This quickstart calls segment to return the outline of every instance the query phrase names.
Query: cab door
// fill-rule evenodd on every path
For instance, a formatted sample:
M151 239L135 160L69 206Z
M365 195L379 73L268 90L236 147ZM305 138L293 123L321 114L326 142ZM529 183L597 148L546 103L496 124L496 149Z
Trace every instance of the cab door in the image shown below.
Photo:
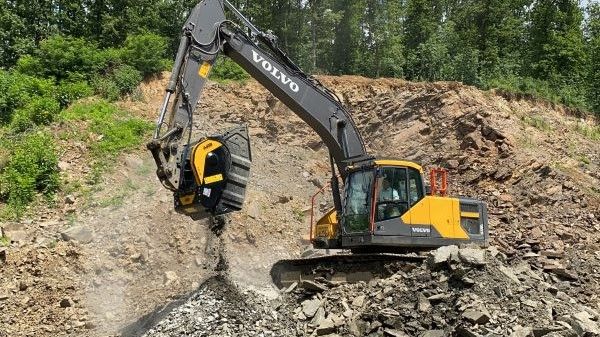
M374 194L374 207L373 211L374 231L374 235L390 235L411 236L411 228L403 223L401 216L407 212L410 207L409 196L407 167L381 167L377 170Z

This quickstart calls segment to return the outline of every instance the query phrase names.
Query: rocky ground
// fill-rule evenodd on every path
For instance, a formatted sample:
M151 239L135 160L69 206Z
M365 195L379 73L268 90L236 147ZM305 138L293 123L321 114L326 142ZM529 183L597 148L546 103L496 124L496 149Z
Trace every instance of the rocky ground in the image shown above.
M194 222L172 212L171 197L154 176L152 160L143 148L116 159L116 167L92 188L66 190L54 207L40 206L22 221L1 224L13 243L0 251L0 336L78 335L83 336L145 335L152 336L193 335L301 336L314 334L416 336L577 336L597 334L600 281L600 209L600 145L585 135L585 130L598 124L576 116L574 112L542 102L505 97L455 83L419 83L345 76L321 78L344 100L365 137L369 150L376 155L412 159L428 167L441 166L450 169L451 193L485 199L490 212L491 249L474 254L481 260L473 264L456 250L434 263L417 264L410 270L399 270L389 278L354 284L327 285L327 289L315 294L300 287L281 292L272 285L269 272L275 262L301 254L307 243L310 196L326 182L329 167L326 151L315 133L257 83L208 85L195 122L202 134L216 133L241 122L249 125L254 162L245 210L231 216L223 233L216 238L203 222ZM119 102L121 106L152 121L160 103L167 76L141 85L142 100ZM64 180L86 182L86 149L80 144L62 144L61 168Z

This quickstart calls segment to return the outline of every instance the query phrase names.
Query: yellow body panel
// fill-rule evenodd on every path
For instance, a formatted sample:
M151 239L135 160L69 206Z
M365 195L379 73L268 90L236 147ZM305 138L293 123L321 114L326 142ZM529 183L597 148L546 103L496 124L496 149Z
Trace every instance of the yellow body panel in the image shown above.
M446 197L432 196L427 195L423 198L401 217L402 221L408 224L431 224L440 235L444 238L469 239L468 235L463 229L460 224L460 204L459 199Z
M203 64L199 67L198 72L199 76L203 78L206 78L208 75L211 68L211 64L210 63L205 61L205 62L201 63Z
M375 160L375 164L379 166L395 166L408 167L413 168L417 170L421 173L423 173L423 170L421 166L413 162L408 161L400 160L382 159L384 160Z
M192 203L194 199L195 195L193 194L188 195L180 196L179 198L182 205L188 205Z
M192 164L193 171L198 185L202 185L206 158L209 152L213 151L217 149L223 145L219 142L211 139L200 142L194 148L193 153Z
M333 239L337 236L338 232L337 212L333 208L327 212L322 218L318 220L315 226L315 231L314 236L324 238Z

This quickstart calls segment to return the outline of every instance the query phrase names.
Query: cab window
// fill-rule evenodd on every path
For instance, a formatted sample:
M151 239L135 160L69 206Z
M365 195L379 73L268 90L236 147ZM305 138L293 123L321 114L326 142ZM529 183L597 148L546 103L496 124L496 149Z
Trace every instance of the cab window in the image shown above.
M366 231L369 229L371 202L371 192L373 184L374 170L352 172L347 179L345 191L346 191L344 207L344 226L347 231L352 232L361 232Z
M413 205L423 198L424 193L423 188L421 173L417 170L409 167L408 172L408 176L409 198L411 206Z
M384 167L379 170L377 177L377 190L376 221L382 221L398 217L405 213L408 209L408 200L407 177L406 168Z

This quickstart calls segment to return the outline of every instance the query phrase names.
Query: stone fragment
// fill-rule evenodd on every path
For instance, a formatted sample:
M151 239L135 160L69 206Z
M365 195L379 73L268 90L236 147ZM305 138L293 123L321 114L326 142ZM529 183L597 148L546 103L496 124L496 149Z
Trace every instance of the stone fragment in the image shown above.
M71 301L69 298L63 298L59 303L60 307L63 308L71 307L72 306L72 302Z
M311 318L314 316L321 305L321 303L319 299L314 299L310 300L305 300L302 304L302 311L307 318Z
M480 337L480 335L474 332L467 328L463 327L457 327L455 331L456 331L456 335L459 337Z
M481 249L473 248L464 248L459 250L458 254L461 261L467 264L475 266L483 266L487 263L485 254L485 250Z
M600 336L600 328L597 322L595 322L590 319L590 315L587 312L583 311L572 315L570 322L573 329L579 336Z
M167 286L168 286L175 283L179 280L179 278L175 271L165 271L164 276L164 285Z
M365 295L359 295L351 303L353 307L358 308L362 307L364 304L366 297Z
M315 333L319 336L330 334L335 332L337 330L333 321L329 319L324 319L317 328Z
M487 323L490 319L489 314L488 314L482 310L467 309L462 315L463 318L468 321L474 324L483 324Z
M454 245L444 246L437 249L431 252L429 258L429 263L431 267L440 267L447 263L448 261L452 260L456 260L458 257L458 251L459 251L458 247Z
M510 336L511 337L532 337L533 335L533 329L530 327L523 327L519 325L517 325L513 330L513 331Z
M321 323L325 318L325 311L323 307L319 307L315 314L310 322L311 325L315 326L315 327L320 325Z
M402 331L394 329L386 328L385 328L383 332L384 332L384 336L397 337L411 337Z
M87 228L83 226L73 226L61 232L61 238L65 241L72 241L70 240L76 241L80 243L90 243L93 239L93 235L92 231Z
M421 293L420 294L419 292L418 297L417 309L421 312L425 313L430 311L431 309L431 305L428 299Z
M70 194L66 196L65 197L65 203L68 204L74 204L76 200L74 196Z
M328 290L328 287L325 286L316 282L311 281L307 280L302 280L299 286L304 289L316 292L322 292Z
M520 284L521 282L518 278L513 272L510 268L504 266L500 266L499 269L499 271L512 281L517 284Z
M459 161L454 159L450 159L452 160L448 160L447 164L448 168L453 169L455 169L459 167Z

